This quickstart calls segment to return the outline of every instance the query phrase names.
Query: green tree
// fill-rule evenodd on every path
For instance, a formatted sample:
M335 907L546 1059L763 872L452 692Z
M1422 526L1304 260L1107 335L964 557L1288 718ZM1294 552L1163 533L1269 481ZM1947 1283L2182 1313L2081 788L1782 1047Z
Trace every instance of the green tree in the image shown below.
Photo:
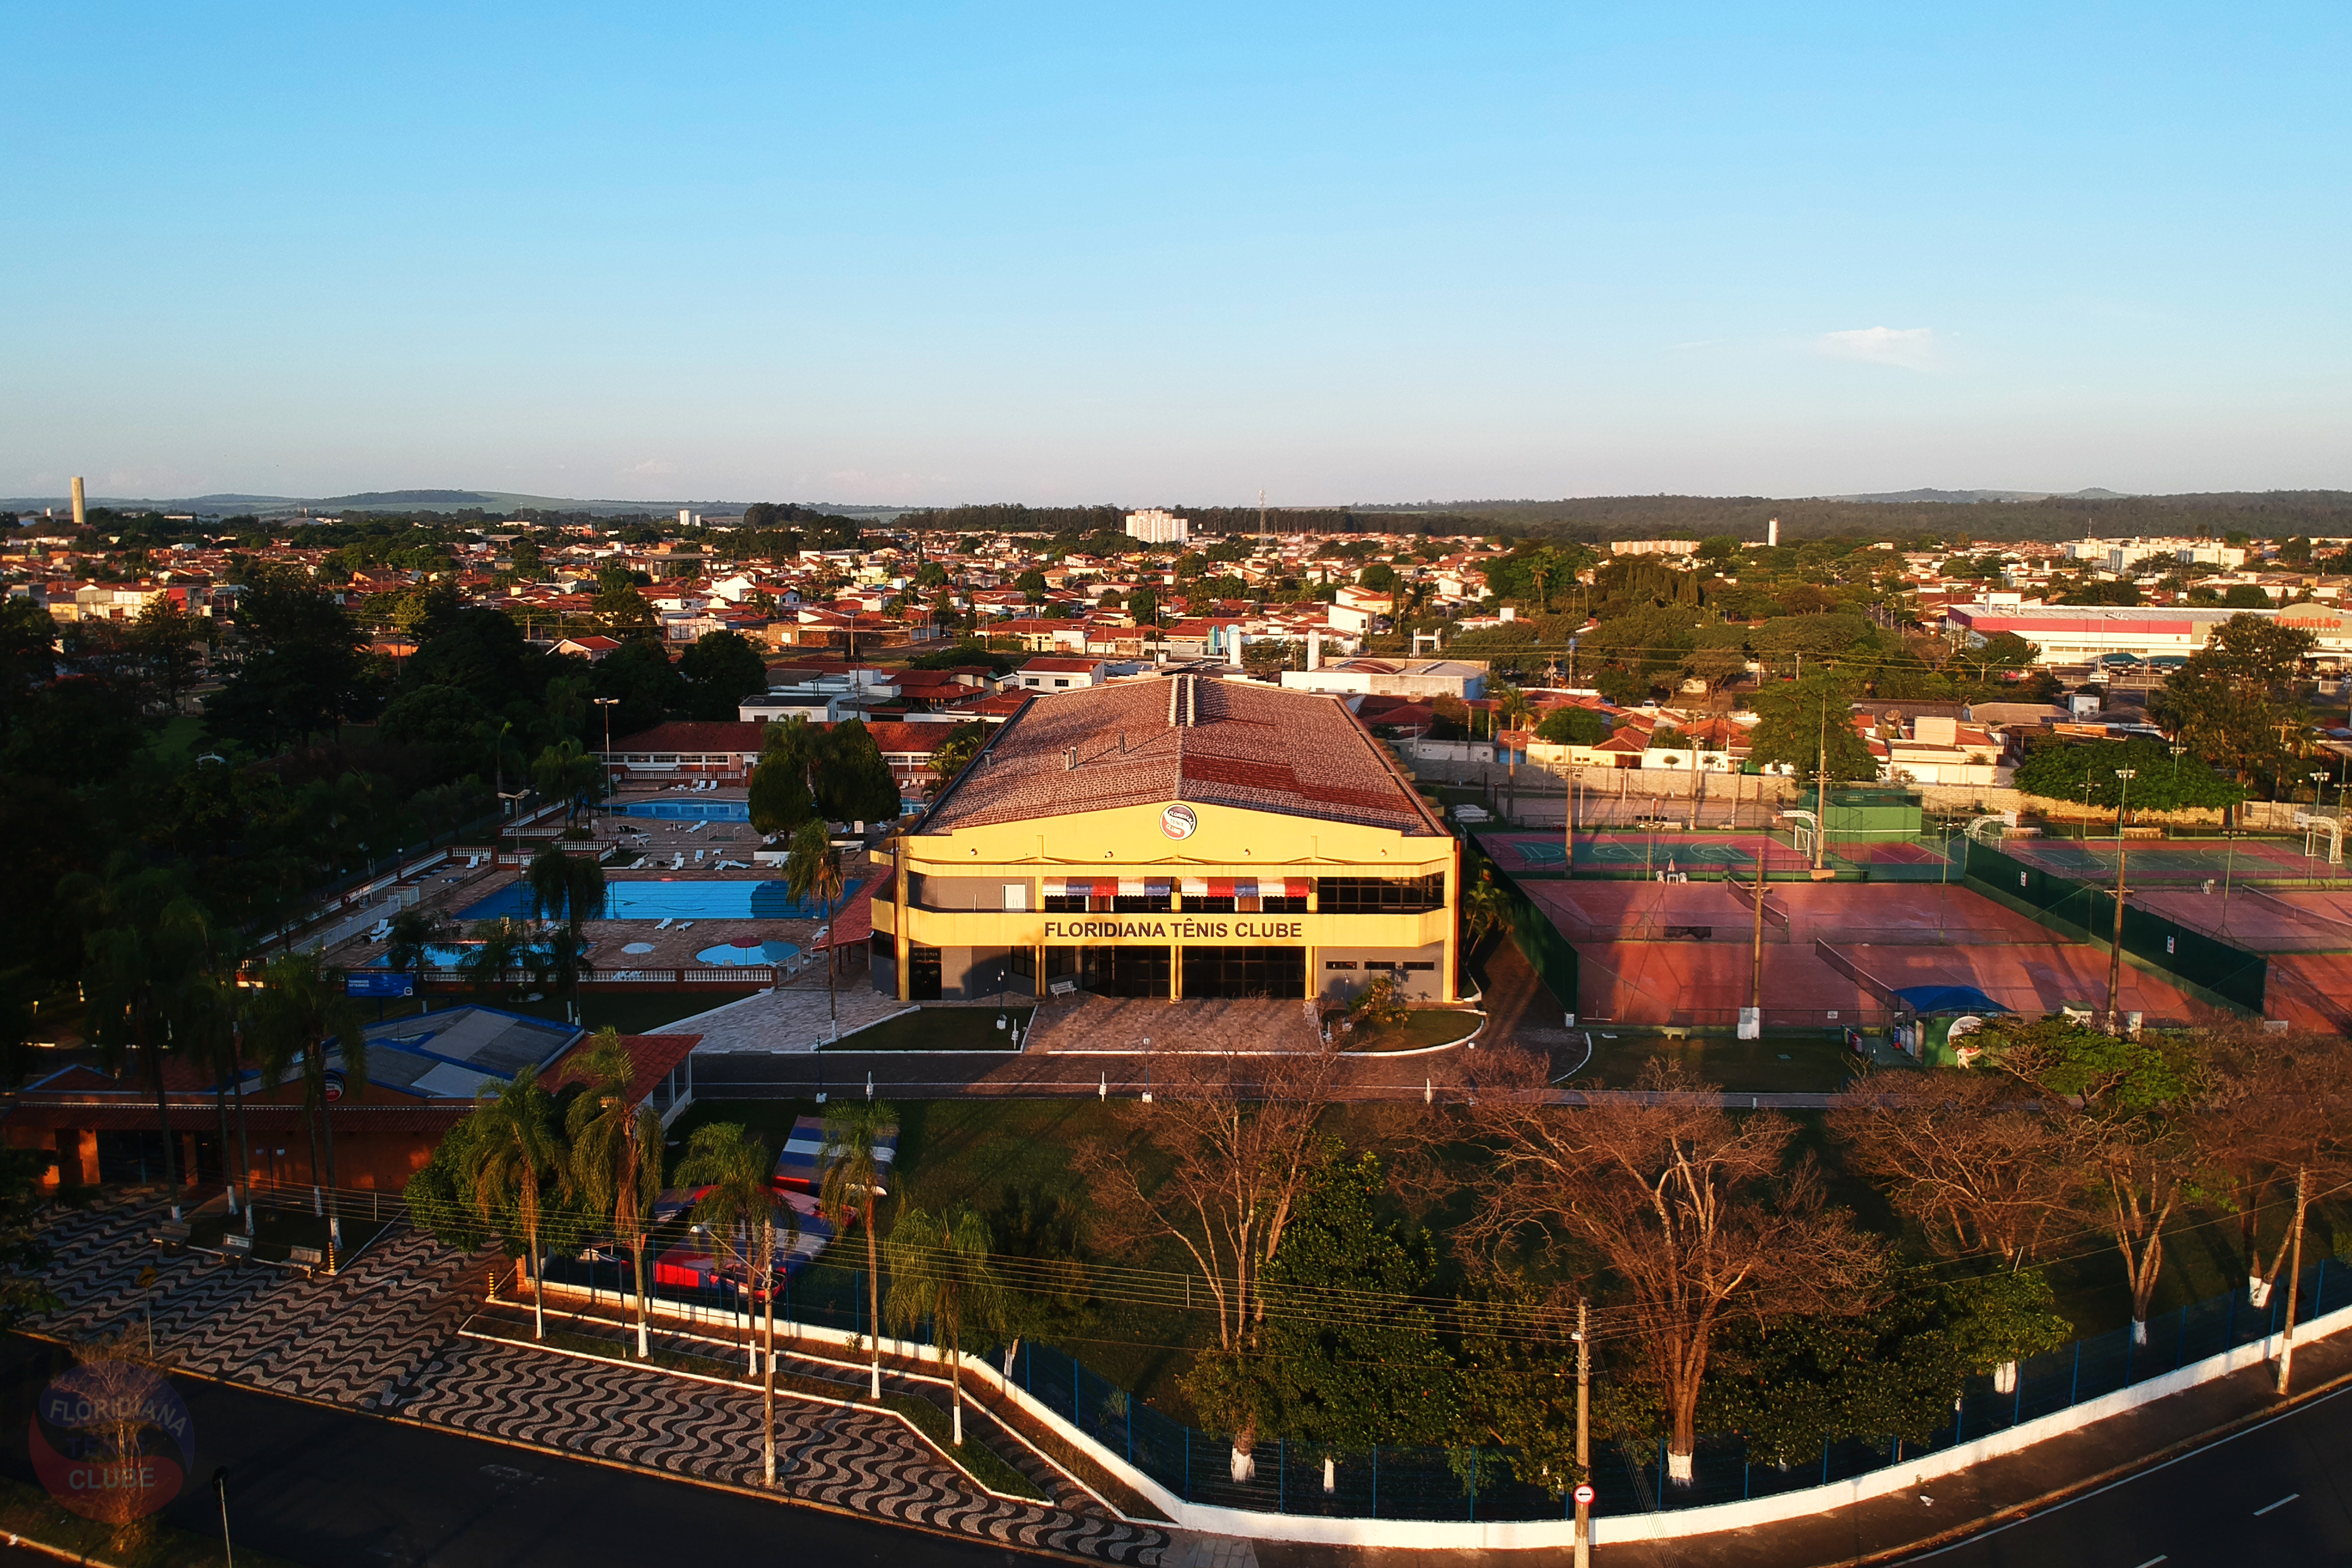
M737 717L741 699L767 690L766 663L751 642L737 632L723 630L706 633L680 656L677 668L687 683L686 704L688 718L709 721L731 721Z
M1328 1158L1269 1258L1265 1278L1265 1322L1260 1340L1278 1431L1328 1453L1383 1444L1419 1446L1444 1442L1458 1426L1455 1374L1424 1298L1436 1279L1437 1260L1431 1238L1381 1221L1375 1212L1387 1183L1379 1156L1367 1151L1353 1160Z
M544 748L532 764L533 781L542 795L564 802L566 826L572 824L583 801L593 802L603 797L608 774L602 758L586 752L578 740L567 736Z
M2272 597L2261 585L2252 584L2233 584L2225 590L2221 602L2224 607L2248 609L2267 609L2273 606Z
M205 912L172 872L160 868L137 869L123 861L104 882L83 874L69 875L58 888L59 901L71 910L85 932L82 983L87 1009L84 1028L110 1069L120 1070L126 1052L133 1052L155 1100L163 1138L164 1183L175 1221L181 1215L181 1192L162 1066L177 1026L202 1007L212 938Z
M434 949L448 942L448 926L439 912L420 906L400 910L390 918L385 957L386 966L394 973L409 975L417 994L419 1013L425 1011L422 975Z
M0 597L0 734L5 734L34 695L55 679L58 625L47 610L28 597Z
M332 1104L346 1091L355 1100L364 1098L367 1080L367 1044L360 1013L347 994L343 971L325 963L318 954L296 952L273 960L263 972L263 986L254 1006L253 1045L264 1076L273 1088L283 1082L289 1069L300 1071L306 1120L312 1124L312 1165L316 1177L323 1142L326 1215L329 1221L331 1270L340 1247L340 1194L333 1139ZM339 1085L328 1062L331 1046L338 1053L341 1079Z
M1002 1332L1005 1322L1004 1292L992 1257L993 1243L985 1218L967 1205L959 1204L937 1212L912 1206L901 1208L887 1242L892 1280L885 1309L886 1320L901 1338L928 1321L946 1341L950 1375L954 1445L962 1445L961 1369L964 1331L968 1326L982 1335Z
M1591 745L1606 739L1610 731L1608 721L1596 710L1573 704L1568 704L1552 709L1538 725L1535 731L1538 739L1551 744Z
M2124 807L2169 811L2186 807L2225 808L2245 799L2245 787L2220 777L2203 764L2173 756L2165 743L2148 739L2087 742L2054 737L2032 737L2014 778L2014 787L2044 799L2087 803L2110 809ZM2126 768L2136 774L2126 785L2119 773Z
M2040 656L2038 647L2014 633L2004 631L1994 634L1976 646L1964 650L1958 656L1957 663L1974 673L1974 678L1980 683L1990 680L1994 672L2023 669L2034 664Z
M2104 1224L2125 1262L2135 1341L2145 1343L2147 1315L2161 1268L2167 1226L2182 1206L2203 1197L2210 1184L2196 1134L2195 1110L2207 1072L2190 1043L2151 1037L2137 1039L2083 1027L2062 1017L2034 1020L1997 1018L1970 1039L1982 1047L1982 1059L2036 1095L2045 1115L2070 1125L2089 1155L2091 1208L2084 1217Z
M764 1143L740 1125L710 1122L694 1131L677 1173L682 1184L709 1188L697 1204L697 1218L722 1260L731 1254L743 1273L746 1319L766 1304L763 1403L763 1484L772 1488L775 1479L774 1426L774 1300L779 1239L775 1222L778 1207L770 1184L772 1162ZM794 1212L785 1205L787 1246Z
M1784 765L1801 778L1818 778L1825 752L1828 784L1876 778L1877 763L1850 721L1855 689L1849 678L1833 670L1816 670L1797 681L1769 684L1756 695L1754 705L1761 719L1750 732L1751 758L1761 766Z
M601 630L611 636L630 640L649 640L659 636L659 623L652 607L638 590L636 574L622 567L607 567L598 572L598 590L592 606Z
M808 784L808 766L804 757L772 745L754 767L747 793L750 819L753 830L765 837L791 832L814 817L814 803Z
M836 948L831 927L845 879L839 858L823 823L813 819L803 824L793 837L785 865L785 882L793 898L804 901L814 898L822 901L826 930L826 960L829 1014L834 1030L837 1037L837 998L835 991Z
M1892 1436L1924 1446L1948 1425L1968 1378L2060 1346L2074 1337L2071 1323L2056 1312L2050 1287L2038 1272L2002 1272L1962 1280L1906 1282L1908 1288L1875 1290L1883 1304L1862 1314L1806 1314L1763 1326L1741 1321L1723 1337L1703 1400L1701 1419L1709 1430L1738 1432L1746 1439L1751 1459L1784 1466L1820 1454L1830 1441Z
M575 1024L580 1020L580 982L586 943L582 931L586 921L602 916L605 897L605 879L602 866L592 856L569 854L562 847L550 843L535 854L526 871L534 920L555 922L560 929L551 935L543 931L534 949L548 953L558 984L569 995L569 1016Z
M237 740L268 753L303 741L313 732L339 725L362 695L361 652L366 639L345 611L298 574L273 571L257 577L238 603L235 621L239 655L233 678L205 704L206 730L218 739Z
M875 1226L876 1201L885 1194L883 1178L885 1144L897 1133L896 1111L885 1101L836 1100L828 1106L824 1124L818 1211L837 1232L845 1230L852 1218L862 1218L866 1242L870 1324L874 1325L870 1398L880 1399L879 1331L880 1314L878 1244Z
M552 1129L548 1098L536 1081L536 1068L527 1063L505 1084L495 1090L487 1083L478 1091L477 1107L470 1117L469 1165L465 1174L474 1207L483 1225L520 1247L533 1289L535 1338L544 1339L543 1257L541 1243L544 1184L562 1164L562 1153Z
M2207 647L2189 656L2150 701L2151 715L2193 754L2233 775L2242 784L2262 783L2273 788L2289 769L2299 765L2298 749L2308 723L2308 712L2297 697L2297 682L2316 639L2310 632L2252 616L2236 616L2213 631Z
M177 602L168 595L160 595L143 606L131 634L131 641L146 681L176 714L184 698L194 683L201 662L197 654L198 631L194 621Z
M928 795L936 797L977 757L988 740L988 727L978 722L955 725L943 743L933 753L932 765L936 777L927 788Z
M616 737L631 735L658 723L685 696L685 684L659 643L637 639L625 644L592 667L591 680L594 696L618 700L611 713L612 733Z
M898 817L901 795L896 779L863 720L850 719L836 725L825 737L816 764L816 795L818 809L829 821L888 823Z

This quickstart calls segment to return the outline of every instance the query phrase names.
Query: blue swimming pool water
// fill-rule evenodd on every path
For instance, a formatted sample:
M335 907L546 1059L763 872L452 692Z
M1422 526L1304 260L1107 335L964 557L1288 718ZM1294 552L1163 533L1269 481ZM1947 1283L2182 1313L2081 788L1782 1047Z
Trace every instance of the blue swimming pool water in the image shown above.
M425 950L424 968L431 969L454 969L475 950L474 944L460 945L431 945ZM380 955L367 962L366 967L389 968L389 955Z
M794 944L778 940L772 940L748 946L724 943L702 950L696 954L697 962L711 965L762 965L782 963L798 955L801 950Z
M793 900L785 883L776 880L618 880L608 885L603 919L658 921L667 918L677 920L820 919L825 914L821 902ZM526 916L530 912L529 886L520 881L509 884L462 911L461 919L468 921Z
M748 800L685 800L635 801L612 809L614 815L667 820L749 822Z

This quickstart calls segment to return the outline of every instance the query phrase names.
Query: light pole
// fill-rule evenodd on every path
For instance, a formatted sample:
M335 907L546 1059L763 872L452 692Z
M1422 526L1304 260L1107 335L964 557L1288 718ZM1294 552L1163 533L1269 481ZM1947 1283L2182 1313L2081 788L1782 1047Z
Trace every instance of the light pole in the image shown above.
M1574 1335L1578 1349L1577 1465L1578 1468L1574 1531L1574 1568L1591 1568L1590 1532L1589 1396L1590 1369L1588 1306L1580 1298L1579 1304L1578 1328Z
M612 792L611 732L612 709L621 700L616 698L593 698L593 701L604 710L605 745L602 761L604 771L605 795L608 798Z
M2314 806L2315 812L2320 809L2323 800L2323 789L2326 777L2325 770L2314 772L2308 775L2315 786L2315 798Z
M2125 869L2127 852L2122 834L2122 816L2129 781L2136 776L2136 769L2124 768L2115 770L2119 781L2116 880L2114 896L2115 911L2111 937L2111 957L2108 990L2108 1021L2110 1035L2122 1035L2119 1007L2120 974L2122 964L2124 921L2126 892Z

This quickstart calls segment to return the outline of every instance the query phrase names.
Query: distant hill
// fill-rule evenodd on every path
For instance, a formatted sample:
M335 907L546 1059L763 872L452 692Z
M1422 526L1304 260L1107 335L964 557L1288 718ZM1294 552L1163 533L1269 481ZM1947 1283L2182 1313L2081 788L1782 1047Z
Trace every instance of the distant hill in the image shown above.
M1833 495L1815 499L1837 501L1899 504L1918 503L1968 504L1992 501L2039 501L2055 500L2128 500L2127 494L2094 487L2072 492L2056 492L1985 489L1959 490L1920 489L1906 491Z

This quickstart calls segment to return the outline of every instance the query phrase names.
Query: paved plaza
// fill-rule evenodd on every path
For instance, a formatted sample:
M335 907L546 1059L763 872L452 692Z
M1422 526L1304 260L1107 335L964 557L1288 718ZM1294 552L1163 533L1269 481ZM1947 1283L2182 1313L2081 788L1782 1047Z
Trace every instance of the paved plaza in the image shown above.
M152 1197L136 1197L86 1210L52 1211L43 1234L58 1256L47 1280L64 1304L28 1324L29 1332L65 1341L124 1334L142 1342L151 1310L157 1351L184 1372L404 1420L739 1488L759 1488L761 1403L758 1392L460 1336L462 1326L480 1310L493 1259L464 1257L402 1226L337 1276L310 1279L261 1267L233 1268L202 1254L160 1255L148 1238L165 1211ZM1167 1531L1120 1521L1065 1483L1055 1486L1061 1505L1018 1502L981 1492L899 1421L869 1409L844 1408L784 1396L778 1398L779 1496L981 1541L1155 1568L1176 1542ZM142 1290L138 1277L151 1266L158 1278Z

